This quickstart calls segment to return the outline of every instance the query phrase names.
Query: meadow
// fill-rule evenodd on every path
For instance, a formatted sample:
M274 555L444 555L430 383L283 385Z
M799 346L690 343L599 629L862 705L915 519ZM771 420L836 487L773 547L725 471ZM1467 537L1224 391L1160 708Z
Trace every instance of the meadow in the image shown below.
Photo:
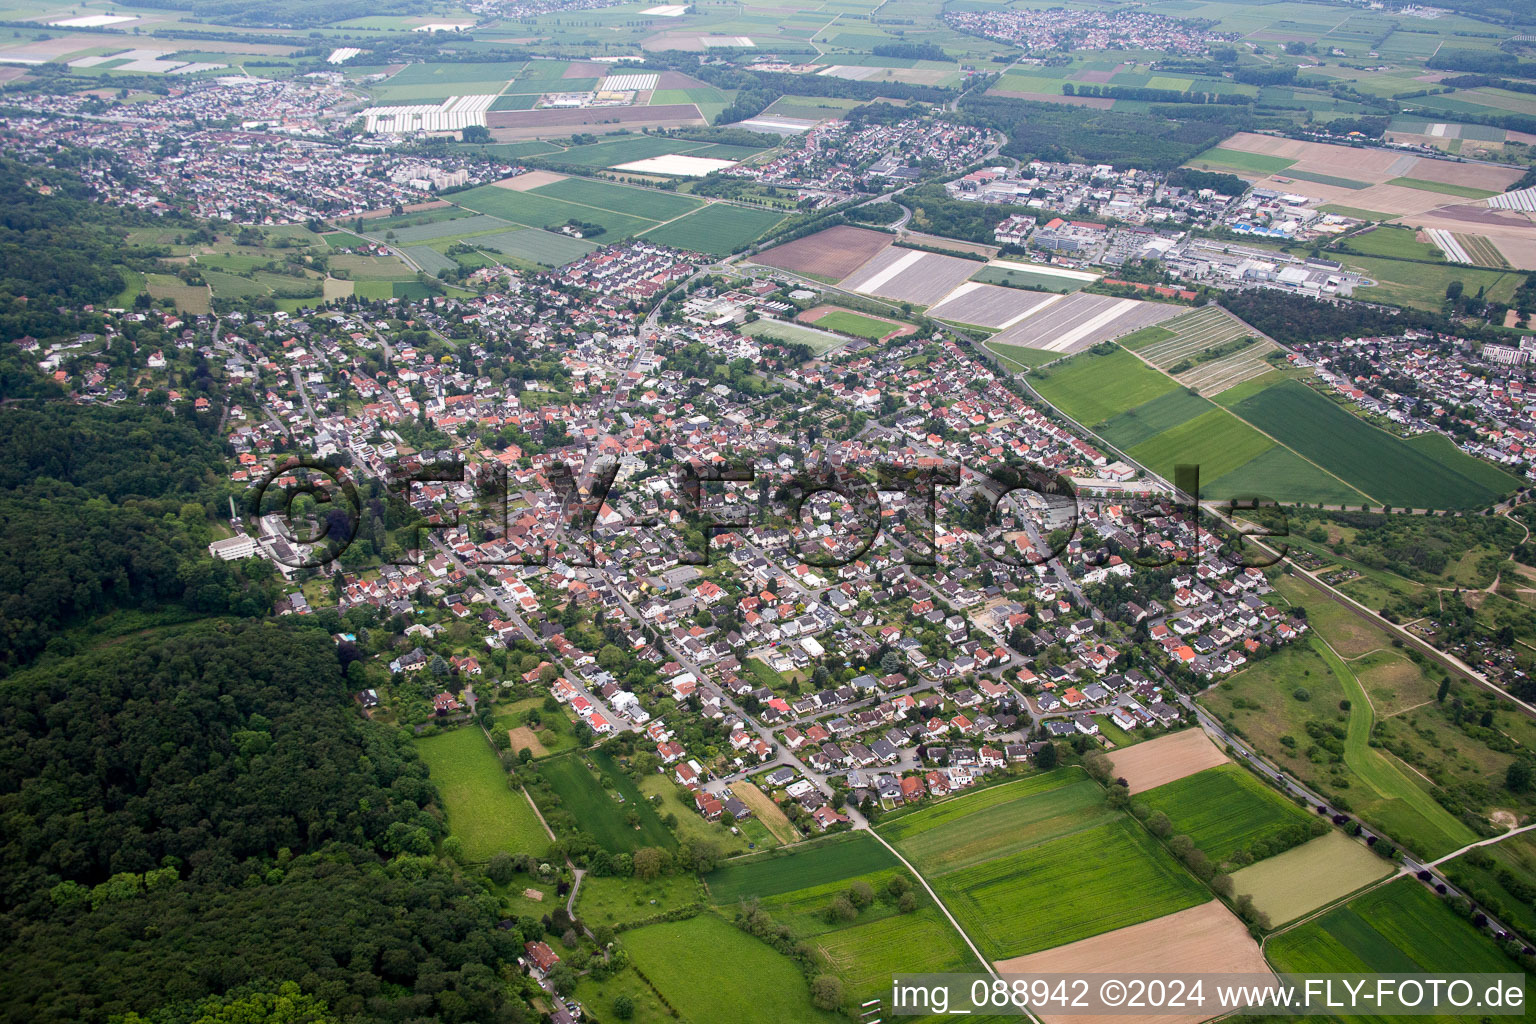
M466 855L471 861L483 863L499 852L543 853L550 841L531 806L521 793L508 787L508 777L478 726L467 726L415 740L417 750L442 795L450 833L461 841Z
M622 941L636 969L686 1021L737 1021L746 1024L780 1024L789 1020L820 1024L832 1024L842 1018L816 1008L810 1001L808 982L797 966L767 945L709 912L686 920L646 926L624 933Z
M600 752L591 752L585 755L579 753L554 757L540 763L540 773L558 797L560 808L573 816L578 826L611 852L629 852L647 846L673 848L676 841L635 785ZM626 819L630 810L638 814L638 826L632 826ZM586 767L585 758L590 758L598 774Z
M1463 855L1441 866L1446 877L1515 928L1527 935L1536 934L1536 903L1530 900L1528 887L1536 886L1536 834L1521 833Z
M716 203L648 232L643 237L654 242L716 256L726 255L752 243L776 226L783 217L778 213L720 203Z
M1395 304L1432 312L1439 312L1444 304L1447 288L1454 280L1462 283L1466 294L1471 295L1482 289L1488 299L1508 304L1524 278L1522 273L1478 268L1443 263L1425 263L1341 254L1341 261L1358 270L1377 283L1357 290L1356 296L1362 300Z
M1310 837L1311 815L1234 763L1211 768L1141 794L1138 798L1152 810L1164 813L1173 824L1174 832L1188 835L1214 863L1229 862L1242 851L1252 851L1256 844L1285 844L1288 836L1292 846Z

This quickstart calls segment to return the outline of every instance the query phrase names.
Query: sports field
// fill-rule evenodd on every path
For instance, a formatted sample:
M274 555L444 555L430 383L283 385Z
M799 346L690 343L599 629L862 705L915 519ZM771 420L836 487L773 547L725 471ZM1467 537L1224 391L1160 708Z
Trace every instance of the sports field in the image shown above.
M509 788L508 777L478 727L468 726L416 740L416 746L443 798L450 833L460 839L469 860L484 863L500 851L538 853L547 848L549 840L534 811L521 792Z
M1361 842L1331 828L1320 837L1232 873L1235 894L1251 896L1256 908L1268 916L1272 925L1282 925L1324 906L1392 873L1393 864L1374 854Z
M646 233L645 239L662 244L716 256L726 255L753 242L778 224L783 217L777 213L720 203L716 203Z
M900 324L841 309L833 309L811 317L812 310L807 312L807 321L820 328L869 340L878 340L901 328Z
M1442 904L1441 900L1413 878L1403 878L1357 897L1345 905L1270 938L1266 946L1267 957L1279 970L1295 972L1407 973L1443 971L1499 973L1517 970L1514 964L1485 936Z
M1220 765L1143 793L1139 799L1154 811L1162 811L1170 820L1176 833L1186 834L1215 863L1229 862L1243 854L1256 860L1300 844L1313 837L1313 818L1307 812L1254 778L1247 770L1236 764Z
M558 809L573 816L575 827L587 833L612 852L629 852L645 846L673 847L677 842L636 786L603 753L591 752L586 754L578 753L550 758L540 763L539 772L558 799ZM631 811L635 812L639 824L631 825L627 819ZM586 767L589 759L594 769Z
M843 1018L816 1008L810 1001L809 982L792 960L710 912L690 919L647 926L624 933L621 940L636 967L686 1021L739 1021L748 1024L783 1024L786 1020L831 1024ZM707 964L707 977L701 976Z

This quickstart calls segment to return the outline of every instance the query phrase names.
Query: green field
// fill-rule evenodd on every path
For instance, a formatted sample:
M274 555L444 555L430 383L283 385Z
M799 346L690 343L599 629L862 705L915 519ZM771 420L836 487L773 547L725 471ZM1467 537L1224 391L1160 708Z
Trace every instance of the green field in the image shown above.
M466 856L474 862L487 862L500 851L542 854L550 841L528 800L508 786L508 776L479 728L472 725L416 740L416 746L443 798L450 833L461 840Z
M659 222L678 218L702 206L702 201L688 196L580 177L571 177L533 190L534 194L614 212L624 213Z
M1158 342L1168 340L1176 336L1175 332L1161 326L1153 325L1131 333L1118 339L1118 344L1133 352Z
M1025 370L1051 362L1062 357L1059 353L1022 346L984 342L985 347L996 354L1014 370Z
M820 317L814 323L815 327L869 340L878 340L902 326L893 322L879 319L844 310L835 310Z
M1104 801L1102 790L1075 766L959 797L893 820L879 827L880 834L895 845L925 876L941 875L1019 852L1039 843L1088 828L1113 815Z
M1264 177L1284 170L1294 164L1296 160L1215 147L1197 155L1187 162L1187 166L1203 169L1244 172L1251 176Z
M818 356L846 342L846 340L796 323L761 318L739 326L740 333L756 338L766 338L791 344L804 344L810 348L813 356Z
M461 205L503 220L533 228L558 227L573 221L600 224L605 230L604 243L615 242L624 237L638 234L657 222L636 216L565 201L531 192L517 192L492 185L485 185L456 194L454 199Z
M1443 255L1440 249L1431 242L1417 242L1415 229L1384 225L1340 240L1340 247L1346 247L1368 255L1443 262Z
M778 224L783 216L773 212L717 203L646 233L645 237L650 241L715 256L726 255L753 242Z
M513 259L553 267L562 266L577 259L596 248L595 243L554 232L528 228L516 228L509 230L463 239L467 243L487 250L492 249Z
M1341 261L1357 269L1377 283L1358 291L1357 298L1411 307L1433 312L1439 311L1444 303L1447 288L1453 280L1461 282L1466 294L1476 294L1480 288L1489 300L1509 303L1525 276L1520 273L1453 265L1442 262L1430 264L1349 255L1341 255Z
M999 959L1027 954L1170 914L1206 902L1211 894L1182 868L1141 826L1122 815L1087 829L1030 847L1022 852L929 880L987 957Z
M632 781L603 754L594 752L553 757L541 762L539 771L559 799L559 808L573 816L577 827L588 833L611 852L629 852L645 846L674 847L675 840ZM639 825L632 827L626 819L630 809L638 813ZM596 774L585 765L589 757L596 770Z
M972 281L1019 288L1067 293L1078 291L1090 282L1054 273L1033 270L1026 264L1020 264L1017 268L988 265L971 277Z
M1486 199L1498 193L1473 187L1406 177L1390 179L1387 184L1471 199Z
M1240 468L1272 448L1273 442L1248 425L1237 420L1225 409L1212 405L1206 412L1130 449L1129 455L1170 480L1177 464L1199 465L1201 479L1214 481ZM1211 497L1222 497L1215 487L1207 488L1202 483L1202 492L1209 490Z
M873 872L896 867L899 863L893 855L870 836L856 831L791 847L788 852L732 859L704 877L711 899L722 906L732 905L742 899L771 897L806 888L835 883Z
M1409 973L1441 971L1498 973L1516 971L1516 966L1485 936L1442 904L1439 898L1414 879L1403 878L1353 899L1345 905L1268 939L1265 955L1278 970L1294 972L1379 973Z
M1103 422L1177 388L1176 382L1147 366L1129 352L1116 348L1112 353L1102 355L1093 351L1081 353L1051 368L1049 373L1032 378L1033 386L1046 400L1080 423L1089 426Z
M890 992L892 976L903 973L980 973L981 966L938 908L923 896L926 905L910 913L892 914L866 921L862 919L847 927L827 932L816 937L813 942L828 963L845 982L852 997L859 1002Z
M624 933L621 941L640 973L686 1021L738 1021L747 1024L782 1024L786 1021L834 1023L842 1018L815 1008L810 1001L808 982L797 966L765 944L711 913L685 920L647 926Z
M1281 846L1294 846L1311 837L1312 816L1279 793L1260 782L1238 764L1227 764L1214 767L1143 793L1137 798L1154 811L1162 811L1172 822L1175 833L1187 834L1214 863L1230 862L1244 852L1252 854L1256 844L1266 844L1262 853L1279 852Z
M1166 431L1207 413L1213 407L1208 400L1183 388L1176 388L1107 420L1096 428L1096 432L1122 449L1133 447Z
M1486 485L1489 475L1474 465L1470 455L1445 452L1438 458L1372 426L1298 382L1285 381L1236 403L1234 411L1290 448L1352 484L1377 501L1400 507L1450 509L1486 506L1499 492ZM1508 488L1517 486L1511 477Z

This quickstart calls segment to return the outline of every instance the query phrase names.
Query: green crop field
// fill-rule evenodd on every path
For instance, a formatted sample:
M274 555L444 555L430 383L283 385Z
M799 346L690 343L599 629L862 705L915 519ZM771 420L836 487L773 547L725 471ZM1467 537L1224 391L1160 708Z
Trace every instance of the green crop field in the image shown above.
M996 354L1014 370L1025 370L1051 362L1062 357L1059 353L1022 346L984 342L985 347Z
M1092 351L1081 353L1053 367L1045 374L1032 378L1033 387L1049 402L1080 423L1091 426L1105 421L1177 388L1176 382L1154 370L1126 351L1116 348L1111 354L1101 355Z
M486 862L498 851L540 853L548 847L549 839L527 799L508 785L509 778L479 728L472 725L416 740L416 746L443 798L450 833L459 838L470 861Z
M1367 423L1300 383L1286 381L1236 403L1234 411L1295 451L1341 477L1377 501L1403 507L1449 509L1482 507L1499 493L1486 485L1487 474L1461 472L1472 458L1456 451L1457 460L1446 453L1438 459Z
M782 218L780 214L767 211L716 203L646 233L645 237L650 241L715 256L725 255L753 242L777 225Z
M1273 447L1273 442L1252 427L1239 421L1224 409L1213 405L1208 411L1135 446L1128 452L1132 457L1170 480L1177 464L1199 465L1201 479L1215 480L1239 468ZM1212 491L1211 497L1223 496Z
M1315 172L1287 170L1284 176L1291 178L1354 190L1361 190L1371 187L1371 183L1330 175Z
M845 983L854 999L861 1002L889 992L893 975L904 973L980 973L982 967L938 909L930 904L910 913L889 915L867 922L861 922L817 936L813 943Z
M1275 445L1243 465L1218 477L1207 478L1202 470L1202 494L1223 499L1260 496L1280 500L1306 501L1332 505L1365 504L1365 495L1305 460L1288 448Z
M794 962L760 941L709 912L690 919L647 926L624 933L621 939L635 966L686 1021L738 1021L747 1024L782 1024L786 1021L835 1023L843 1018L817 1009L810 1001L808 982ZM707 977L701 970L707 963Z
M554 757L541 762L539 771L559 799L559 809L572 815L576 826L590 835L612 852L628 852L645 846L674 847L675 840L635 785L602 754L591 752ZM639 826L632 826L626 819L630 810L638 813ZM597 770L597 774L588 769L585 762L589 757Z
M466 238L466 243L489 250L493 249L511 259L553 267L562 266L579 258L597 247L595 243L554 232L528 228L515 228L510 230Z
M1140 794L1138 798L1154 811L1161 811L1171 820L1175 832L1188 835L1215 863L1229 862L1242 851L1252 854L1256 844L1274 845L1278 853L1280 846L1295 846L1311 837L1312 816L1279 793L1264 785L1238 764L1216 766Z
M694 140L666 139L647 136L634 136L614 140L573 147L561 153L550 154L545 158L553 162L577 166L606 168L655 156L683 153L702 148L707 148L708 144Z
M1390 179L1387 184L1471 199L1486 199L1498 193L1473 187L1405 177Z
M688 196L586 178L572 177L531 190L534 194L604 210L632 215L659 222L680 217L700 207L703 201Z
M1408 973L1443 971L1502 973L1516 970L1515 964L1470 924L1445 907L1439 898L1414 879L1404 878L1357 897L1345 905L1269 939L1265 954L1278 969L1291 972Z
M1015 854L929 880L982 951L993 960L1028 954L1169 914L1207 902L1211 895L1139 826L1122 815L1091 828L1054 839Z
M1118 340L1118 344L1133 352L1149 345L1176 337L1175 332L1160 326L1153 325L1128 334Z
M995 787L896 818L878 830L927 876L943 875L1015 853L1053 839L1084 830L1113 815L1104 801L1102 789L1074 767Z
M383 229L365 222L366 232L374 241L387 241L392 244L409 245L444 238L456 238L483 232L504 230L515 225L498 217L483 215L474 215L448 220L435 220L427 223Z
M654 221L639 217L567 202L530 192L517 192L491 185L487 185L456 194L455 201L470 209L532 228L558 227L572 221L600 224L607 233L603 242L615 242L626 236L635 235L654 225Z
M722 906L733 905L741 899L756 897L766 898L820 885L834 884L873 872L896 867L900 864L893 855L870 836L853 832L791 847L786 852L732 859L704 877L711 899Z
M1078 291L1091 282L1059 274L1033 270L1026 264L1020 264L1017 268L987 265L971 278L978 282L1034 290L1041 290L1065 293Z
M1368 255L1443 262L1443 255L1438 247L1429 242L1416 241L1416 230L1388 225L1383 225L1362 233L1353 235L1341 241L1339 245Z
M1096 432L1123 450L1133 447L1166 431L1205 414L1213 408L1210 401L1183 388L1176 388L1116 416L1096 427Z
M1187 166L1201 169L1244 172L1251 176L1264 177L1284 170L1294 164L1296 160L1215 147L1197 155L1187 162Z
M835 310L820 317L813 323L816 327L870 340L878 340L902 326L896 323L842 310Z

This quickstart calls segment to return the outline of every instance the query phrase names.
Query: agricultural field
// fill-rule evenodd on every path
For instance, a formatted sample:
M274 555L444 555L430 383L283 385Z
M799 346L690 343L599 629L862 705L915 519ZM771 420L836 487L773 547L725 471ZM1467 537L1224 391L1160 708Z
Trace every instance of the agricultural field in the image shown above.
M1265 947L1269 960L1280 971L1301 972L1386 973L1450 971L1498 973L1516 971L1515 964L1469 922L1458 917L1437 896L1413 878L1404 878L1370 891L1329 912L1270 938Z
M645 846L674 847L676 842L639 789L606 756L597 751L553 757L540 763L539 772L557 799L556 807L574 817L576 825L612 852L629 852Z
M1000 259L991 261L971 279L977 282L1017 288L1069 293L1079 290L1099 278L1099 274Z
M783 217L778 213L723 203L714 203L686 216L646 232L644 236L649 241L715 256L723 256L746 247L776 226Z
M881 232L845 225L840 225L765 250L754 257L754 262L808 276L831 283L845 278L890 245L894 236Z
M700 200L674 193L648 189L639 189L629 186L580 177L569 177L533 190L537 194L568 202L614 212L623 212L654 221L662 222L681 217L699 208L702 204Z
M534 811L522 794L508 787L509 778L480 729L471 725L416 740L416 748L442 795L450 834L459 839L469 860L484 864L498 852L542 854L550 842Z
M615 242L624 237L638 234L656 225L656 221L616 210L566 202L555 196L540 194L546 186L526 192L516 191L492 185L486 185L455 194L455 201L466 208L506 221L532 228L560 227L572 221L598 224L605 229L604 242ZM645 196L650 194L630 189Z
M1394 865L1373 853L1360 841L1331 828L1318 838L1231 873L1235 894L1251 896L1257 910L1267 915L1273 925L1279 926L1303 916L1392 874Z
M1029 291L982 283L973 279L960 285L928 310L929 316L963 324L1002 330L1022 322L1049 306L1061 301L1060 294Z
M1204 170L1234 172L1247 177L1262 177L1284 171L1297 161L1296 160L1218 147L1214 147L1191 159L1186 166Z
M686 1021L739 1021L745 1024L780 1024L789 1020L820 1024L833 1024L841 1018L811 1005L808 981L795 964L765 944L710 912L686 920L651 925L623 933L622 942L637 970ZM701 978L701 967L707 963L708 978Z
M993 340L1000 343L1041 349L1062 355L1079 352L1097 344L1130 334L1179 314L1179 307L1133 299L1119 299L1106 296L1078 293L1059 298L1047 296L1046 301L1028 306L1023 314L1010 320ZM1019 298L1031 298L1028 292ZM978 285L981 289L995 286Z
M1187 834L1214 863L1242 863L1263 858L1312 838L1313 817L1235 763L1213 767L1141 794L1141 803L1168 816L1175 833Z
M1102 822L999 858L928 880L986 956L996 960L1019 956L1156 918L1206 902L1210 895L1143 827L1122 814Z
M1284 381L1234 404L1233 411L1294 451L1350 483L1371 498L1395 507L1449 509L1483 507L1501 493L1485 485L1486 474L1471 456L1438 459L1369 424L1304 385L1291 381ZM1512 477L1506 491L1517 486Z
M1194 388L1204 395L1215 395L1268 372L1271 368L1264 355L1278 350L1269 340L1256 338L1254 333L1219 306L1211 305L1160 323L1155 329L1170 335L1160 340L1138 339L1134 350L1138 356L1173 376L1183 385Z
M892 246L881 251L839 283L843 288L897 301L924 306L934 305L967 280L979 268L976 262L955 257Z
M794 846L783 852L731 859L704 877L711 900L718 905L731 906L743 899L766 898L897 867L900 863L872 837L853 832Z
M1202 771L1230 763L1225 755L1199 728L1190 728L1138 744L1128 750L1114 752L1110 756L1115 775L1126 780L1131 793L1135 794L1154 789Z

